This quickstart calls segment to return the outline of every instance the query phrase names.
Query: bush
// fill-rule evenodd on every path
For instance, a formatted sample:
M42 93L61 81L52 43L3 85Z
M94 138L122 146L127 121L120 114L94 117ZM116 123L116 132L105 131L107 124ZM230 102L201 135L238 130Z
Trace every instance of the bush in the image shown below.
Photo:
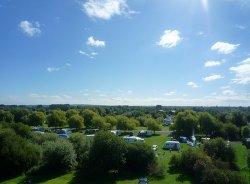
M250 150L248 150L247 160L247 164L250 170Z
M226 142L221 138L215 138L217 139L213 139L204 143L203 148L204 151L210 156L215 159L221 159L222 161L229 162L234 162L235 160L235 152L231 146L226 144Z
M229 179L224 171L219 169L206 169L203 174L201 179L201 183L204 184L219 184L223 183L227 184L229 183Z
M127 171L131 173L138 174L148 174L150 165L154 163L155 161L155 155L151 148L147 145L138 143L140 144L128 144L127 147L128 150L125 156L126 160L126 162L124 168Z
M45 143L43 147L44 149L44 155L43 159L44 167L50 169L47 171L65 171L74 169L77 164L76 159L76 155L72 144L69 142L68 141L59 139L60 140L54 141L50 141Z
M164 169L165 171L165 168L163 164L158 162L153 162L153 163L149 165L149 175L154 178L159 179L164 178L165 174Z
M121 138L117 137L111 133L109 132L101 131L96 134L94 138L93 143L90 149L89 159L88 166L88 171L90 171L92 175L93 174L106 174L110 171L117 171L125 162L126 145L124 141Z
M14 174L19 174L27 171L40 163L42 155L40 147L27 141L27 140L17 135L16 135L14 131L10 129L3 129L1 130L0 131L0 170L1 170L0 174L4 176L8 176Z
M89 154L90 146L90 141L86 139L86 137L79 133L75 133L70 136L69 140L73 145L74 149L76 153L76 160L78 163L78 167L82 168L87 162Z
M170 169L174 171L179 171L182 173L184 173L193 176L195 179L200 180L203 173L206 169L211 169L215 168L210 157L209 157L204 153L200 151L196 150L192 150L190 149L181 153L181 155L173 155L170 160Z
M32 133L31 140L31 141L37 144L42 145L46 142L51 141L55 141L59 140L59 136L55 133L46 133L42 134L34 133L33 135Z

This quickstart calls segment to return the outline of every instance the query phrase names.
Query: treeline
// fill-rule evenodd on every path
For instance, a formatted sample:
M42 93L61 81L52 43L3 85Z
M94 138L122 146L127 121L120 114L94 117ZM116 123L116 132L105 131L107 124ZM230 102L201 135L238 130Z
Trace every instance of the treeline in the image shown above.
M174 123L171 127L172 130L174 130L174 134L176 137L181 136L192 136L193 132L197 135L201 134L203 136L209 137L211 138L222 137L225 139L234 141L243 138L250 138L250 128L249 124L250 122L248 114L240 111L236 111L224 114L213 115L207 112L197 112L190 110L186 110L181 112L176 115L174 119Z
M31 126L37 126L60 127L66 127L75 128L78 130L85 128L90 129L111 130L109 129L129 130L133 130L140 126L145 126L152 130L156 131L161 129L160 125L163 117L156 119L150 114L141 114L137 116L130 115L126 114L118 115L102 113L97 109L69 109L65 111L58 109L50 110L42 109L38 109L34 110L25 108L15 108L11 109L0 109L0 121L9 123L18 122Z
M37 134L32 131L29 126L21 123L0 123L0 177L4 178L24 173L29 177L38 176L60 172L66 172L72 170L77 170L81 176L85 177L100 176L106 175L113 173L117 175L121 175L124 173L132 175L154 175L158 174L159 167L154 153L149 146L143 143L130 145L130 144L125 143L123 139L114 135L108 131L99 131L95 136L93 140L80 133L74 133L67 139L60 139L57 134L51 133Z

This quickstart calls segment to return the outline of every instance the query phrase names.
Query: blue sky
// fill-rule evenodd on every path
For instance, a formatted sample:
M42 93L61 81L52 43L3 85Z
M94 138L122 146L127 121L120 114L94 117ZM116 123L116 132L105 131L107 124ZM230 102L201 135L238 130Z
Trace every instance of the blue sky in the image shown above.
M45 0L41 1L27 0L0 0L0 83L0 104L44 104L59 103L82 104L133 105L191 105L250 106L250 101L250 5L250 0L219 0L215 1L205 0L94 0Z

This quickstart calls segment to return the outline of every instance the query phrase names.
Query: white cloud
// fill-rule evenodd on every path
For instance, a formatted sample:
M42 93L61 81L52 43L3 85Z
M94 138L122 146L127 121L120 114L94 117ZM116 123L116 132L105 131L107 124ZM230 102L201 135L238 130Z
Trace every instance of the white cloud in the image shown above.
M187 83L188 86L192 88L197 88L199 86L195 83L190 81L190 82Z
M226 86L222 86L221 89L223 90L230 89L232 87L228 85Z
M130 16L128 15L133 14L137 12L130 10L127 4L127 0L88 0L86 1L82 1L81 5L83 10L89 17L93 18L97 18L105 20L108 20L112 18L113 16L118 15L125 15Z
M47 71L51 73L51 72L55 72L60 70L60 68L58 67L47 67Z
M241 29L239 30L243 30L247 28L246 27L242 25L236 25L236 28Z
M238 94L232 90L228 89L227 90L223 90L222 93L223 95L230 96L234 96Z
M210 67L219 66L225 62L223 61L218 61L208 60L210 61L206 61L204 64L204 67Z
M87 45L94 47L105 47L106 43L105 45L105 41L103 41L96 39L92 36L90 36L87 41Z
M176 94L176 92L175 91L171 91L164 94L166 96L172 96Z
M224 78L219 74L214 74L203 78L204 81L209 82L207 81L212 81Z
M233 83L240 84L250 84L250 58L248 58L243 61L239 63L239 65L235 67L231 67L230 70L235 73L236 78L234 80L233 78Z
M84 55L92 59L96 58L94 57L98 55L98 53L96 52L92 52L88 53L84 51L79 50L78 52L79 54Z
M211 50L216 51L221 54L229 54L235 51L240 45L241 44L234 44L223 42L219 42L221 41L217 42L213 45L211 46Z
M39 35L41 32L40 28L40 24L38 22L32 23L26 20L23 20L25 21L21 21L19 24L19 28L23 31L22 32L28 36L32 37L36 35Z
M177 46L182 40L184 38L181 38L180 33L178 30L165 30L163 35L161 37L159 41L158 43L157 41L157 45L162 47L165 48L169 48Z

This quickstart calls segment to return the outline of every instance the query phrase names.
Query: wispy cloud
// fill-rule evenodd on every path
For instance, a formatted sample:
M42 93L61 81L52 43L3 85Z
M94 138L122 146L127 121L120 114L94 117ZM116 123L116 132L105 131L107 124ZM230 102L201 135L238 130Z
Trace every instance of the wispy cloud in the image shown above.
M187 87L188 86L192 88L198 88L199 86L195 83L190 81L190 82L187 83Z
M216 51L221 54L229 54L234 52L240 45L241 44L233 44L219 41L217 42L211 46L211 50Z
M218 61L208 60L210 61L206 61L204 64L204 67L211 67L218 66L222 65L225 61Z
M203 80L207 82L216 80L224 78L224 77L219 74L214 74L203 78Z
M66 63L61 67L47 67L46 70L50 73L60 71L62 69L68 68L72 66L70 63Z
M245 30L246 28L246 26L240 25L236 25L236 28L241 30Z
M172 96L176 94L176 92L174 91L169 91L171 92L167 92L163 95L168 96Z
M23 20L25 21L21 21L19 24L19 27L24 34L31 37L41 34L40 26L39 22L32 23L26 20Z
M117 15L122 15L129 16L137 12L130 10L130 9L127 3L127 0L87 0L85 1L81 1L82 10L90 17L93 18L97 18L105 20L109 20L110 19L114 16Z
M94 57L98 55L98 53L96 52L92 52L88 53L84 51L79 50L78 52L79 54L84 55L92 59L96 58Z
M177 46L182 40L184 38L181 38L180 33L178 30L165 30L163 34L160 38L159 42L157 42L157 45L162 47L165 48L169 48Z
M105 41L100 40L96 39L92 36L90 36L87 41L86 44L92 47L105 47L106 44Z
M240 84L249 84L250 82L250 58L245 59L244 61L240 62L238 66L232 67L231 66L230 70L235 73L235 79L233 79L233 83Z

